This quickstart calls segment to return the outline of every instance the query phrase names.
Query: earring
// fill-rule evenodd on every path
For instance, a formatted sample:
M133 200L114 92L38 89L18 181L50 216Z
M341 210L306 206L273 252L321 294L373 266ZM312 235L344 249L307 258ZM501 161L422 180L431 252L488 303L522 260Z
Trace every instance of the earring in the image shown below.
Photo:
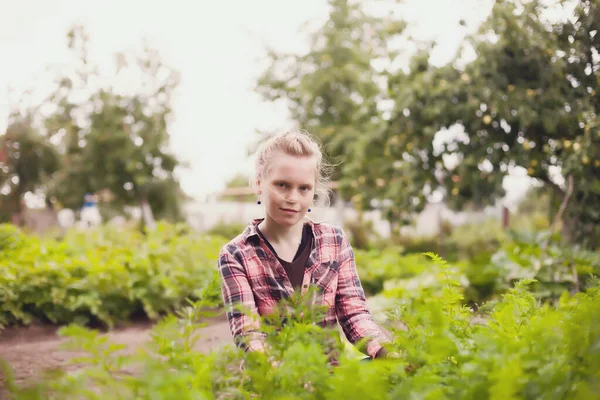
M258 206L259 205L261 204L261 200L259 199L257 202Z
M309 209L306 211L311 212L312 211L311 208L307 208Z

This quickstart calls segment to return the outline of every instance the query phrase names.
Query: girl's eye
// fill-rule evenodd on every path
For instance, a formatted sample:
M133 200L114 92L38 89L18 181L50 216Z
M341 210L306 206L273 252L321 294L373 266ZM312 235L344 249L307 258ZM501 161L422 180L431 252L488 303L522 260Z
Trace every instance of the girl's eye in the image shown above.
M307 191L310 189L307 187L301 187L301 190L303 191Z
M277 186L281 188L285 187L285 183L278 183Z

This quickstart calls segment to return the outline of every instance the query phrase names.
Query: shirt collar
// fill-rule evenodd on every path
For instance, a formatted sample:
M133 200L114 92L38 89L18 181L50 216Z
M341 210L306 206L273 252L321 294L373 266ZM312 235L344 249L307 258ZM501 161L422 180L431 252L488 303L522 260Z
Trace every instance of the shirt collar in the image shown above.
M252 220L245 229L242 234L242 238L245 243L250 238L254 236L258 236L257 225L261 223L265 218L258 218ZM320 222L315 222L306 216L303 221L308 224L311 228L314 239L317 237L317 233L315 227Z

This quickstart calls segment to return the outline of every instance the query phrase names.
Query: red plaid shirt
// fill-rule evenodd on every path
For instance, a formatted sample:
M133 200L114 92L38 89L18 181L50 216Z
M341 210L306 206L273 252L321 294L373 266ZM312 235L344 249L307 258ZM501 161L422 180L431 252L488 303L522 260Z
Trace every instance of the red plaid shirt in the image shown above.
M294 294L294 290L282 266L273 253L259 236L255 226L263 220L257 218L239 235L222 248L218 262L223 300L227 309L227 316L236 345L247 350L262 350L264 346L265 334L260 331L260 323L257 315L263 316L274 312L279 301ZM313 247L305 269L302 287L302 295L306 294L311 286L316 286L321 294L312 298L313 305L326 306L326 311L320 325L327 327L335 326L338 321L349 341L354 344L366 338L366 353L373 358L381 348L383 343L388 341L374 321L367 307L365 296L356 269L353 249L342 229L326 224L309 221L313 234ZM245 313L234 307L241 304Z

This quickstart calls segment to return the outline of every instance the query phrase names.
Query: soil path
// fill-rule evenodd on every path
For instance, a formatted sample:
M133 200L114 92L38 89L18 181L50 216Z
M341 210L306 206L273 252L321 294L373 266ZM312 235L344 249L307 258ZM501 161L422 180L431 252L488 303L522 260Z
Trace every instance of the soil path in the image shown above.
M32 326L28 327L9 328L0 334L0 358L8 363L11 367L18 383L34 381L40 377L45 370L58 368L75 369L76 367L68 364L71 359L77 355L72 352L61 350L60 345L66 340L56 335L56 327L42 326ZM204 321L209 324L196 332L201 335L194 348L201 352L205 352L233 344L228 324L223 316ZM112 342L126 345L128 353L133 352L141 345L150 340L150 334L153 324L149 322L138 322L106 333ZM5 377L0 369L0 400L2 396Z

